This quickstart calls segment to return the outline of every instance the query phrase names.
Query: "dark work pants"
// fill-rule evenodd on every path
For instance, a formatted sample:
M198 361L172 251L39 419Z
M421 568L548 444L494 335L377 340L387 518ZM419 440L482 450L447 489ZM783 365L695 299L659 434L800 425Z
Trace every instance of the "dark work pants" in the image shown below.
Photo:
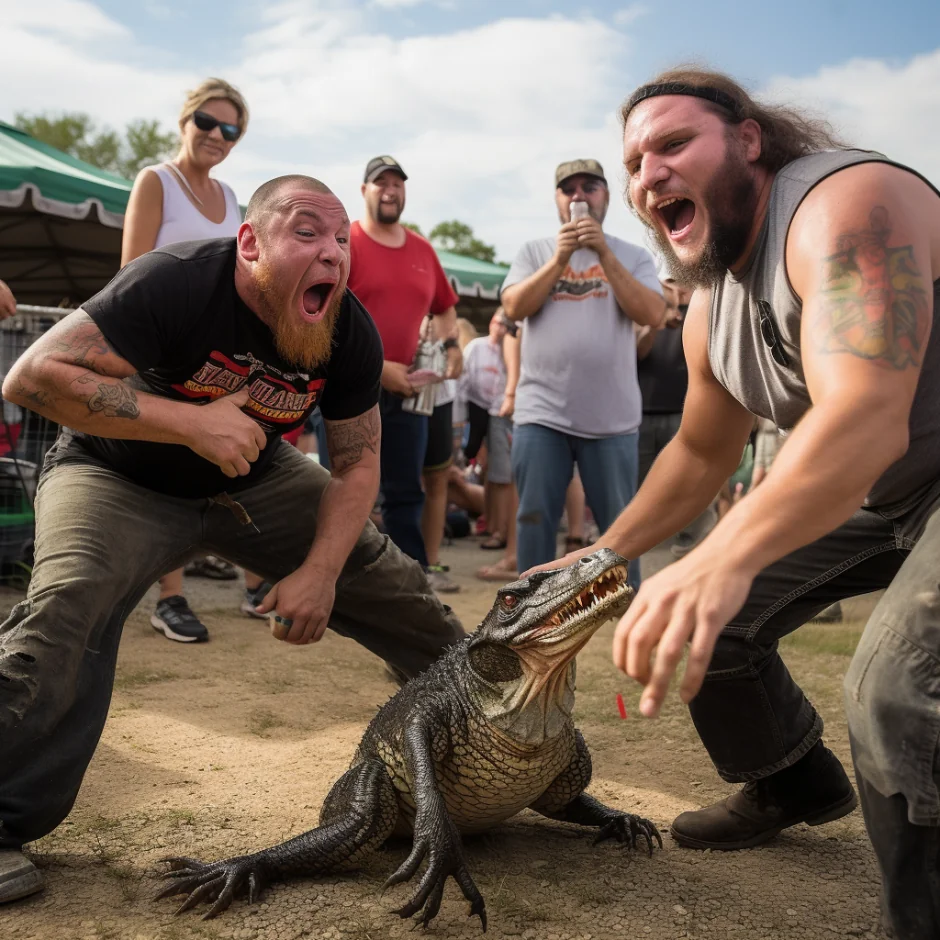
M428 436L428 417L402 410L403 399L382 390L380 405L382 423L381 468L382 515L385 528L392 540L403 552L427 568L427 557L421 529L421 520L424 502L422 475Z
M274 582L295 571L308 553L316 530L319 501L331 476L288 444L281 444L262 480L234 495L252 522L239 521L233 509L208 499L179 499L144 490L105 468L83 463L65 463L42 473L36 503L35 567L26 599L14 607L0 631L0 848L15 848L51 832L69 813L100 736L109 707L119 640L124 620L156 578L200 552L213 552ZM423 670L464 633L455 617L434 595L422 569L367 523L337 582L330 628L355 640L410 677Z
M852 750L866 821L883 875L886 924L903 940L920 940L940 936L940 883L936 867L940 820L940 584L940 513L929 511L930 499L924 505L895 520L863 508L839 529L771 565L756 578L744 607L720 635L704 686L690 707L694 723L720 774L728 781L747 781L766 777L799 760L822 735L823 721L792 678L777 651L778 641L834 602L882 588L887 589L870 618L845 679L846 709ZM908 926L916 921L927 925L919 932ZM914 854L899 858L899 846Z

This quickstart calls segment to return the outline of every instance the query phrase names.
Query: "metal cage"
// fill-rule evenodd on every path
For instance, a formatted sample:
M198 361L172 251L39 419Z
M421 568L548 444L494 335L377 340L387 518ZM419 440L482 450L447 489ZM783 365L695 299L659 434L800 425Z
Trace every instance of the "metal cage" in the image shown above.
M55 441L58 431L58 424L33 412L2 400L2 426L0 430L0 581L19 583L27 580L32 558L34 523L32 504L39 473L46 453ZM71 311L66 309L38 307L19 305L14 316L0 322L0 383L4 380L13 365L32 343Z

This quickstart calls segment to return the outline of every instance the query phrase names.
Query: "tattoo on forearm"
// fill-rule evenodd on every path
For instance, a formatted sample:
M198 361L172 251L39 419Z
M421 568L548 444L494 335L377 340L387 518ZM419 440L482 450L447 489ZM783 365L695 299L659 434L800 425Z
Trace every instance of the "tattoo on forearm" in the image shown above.
M38 412L45 408L51 407L54 403L53 397L49 394L39 389L27 387L22 381L17 381L16 393L19 399L27 401L27 407Z
M375 455L378 451L381 432L381 426L377 406L369 411L350 421L326 423L327 440L331 471L341 472L361 460L364 450L368 450Z
M122 382L114 384L108 383L99 383L96 391L87 402L87 406L90 412L95 413L100 412L109 417L137 419L140 413L135 391Z
M917 265L912 245L889 246L891 231L888 211L878 205L870 212L868 229L844 232L838 239L836 253L824 259L822 305L812 325L820 350L827 353L848 353L897 370L920 365L929 324L928 286Z
M141 415L135 391L122 381L112 382L100 381L103 377L93 373L86 373L74 380L73 385L82 386L94 386L94 390L89 389L86 403L89 413L100 413L107 417L136 419Z

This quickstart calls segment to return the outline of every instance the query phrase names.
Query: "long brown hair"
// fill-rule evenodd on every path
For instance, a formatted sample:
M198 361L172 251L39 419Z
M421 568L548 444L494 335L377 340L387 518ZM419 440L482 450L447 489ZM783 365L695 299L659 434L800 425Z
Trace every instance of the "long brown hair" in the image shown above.
M710 101L702 102L727 125L734 125L748 119L756 120L762 131L762 148L758 163L775 172L799 157L826 150L847 149L848 145L839 140L829 122L786 106L759 103L736 81L724 74L694 65L682 65L659 74L649 84L673 83L690 87L716 89L730 98L734 105L734 111ZM620 112L621 124L624 126L632 108L644 97L640 88L625 101Z

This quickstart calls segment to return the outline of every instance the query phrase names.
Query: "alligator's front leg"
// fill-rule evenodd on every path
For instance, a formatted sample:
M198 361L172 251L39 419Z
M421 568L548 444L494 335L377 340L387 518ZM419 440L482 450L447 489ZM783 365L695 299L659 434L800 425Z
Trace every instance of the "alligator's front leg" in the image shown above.
M644 818L608 807L584 792L590 781L592 773L592 763L589 751L580 732L575 730L576 752L569 766L556 777L539 799L532 804L532 809L550 818L580 825L600 828L594 844L611 837L636 849L638 837L645 838L651 856L654 838L662 849L662 838L655 824Z
M253 854L207 864L188 858L167 858L172 869L163 876L173 883L158 895L158 899L178 894L190 894L176 913L181 913L204 901L214 902L202 919L213 918L226 909L237 894L247 892L249 903L254 903L267 882L297 875L323 874L352 867L364 856L379 847L393 831L398 817L397 794L384 765L379 760L368 760L353 767L333 786L324 803L320 818L320 826L281 844Z
M459 833L448 812L436 778L434 760L435 745L442 742L434 739L447 733L442 727L434 727L423 715L409 720L403 735L403 747L406 767L416 808L413 847L410 855L386 883L385 888L411 879L426 856L427 867L412 898L396 912L404 919L424 909L419 920L426 928L439 911L447 878L452 875L470 904L469 916L479 915L484 932L486 925L485 903L467 868Z

